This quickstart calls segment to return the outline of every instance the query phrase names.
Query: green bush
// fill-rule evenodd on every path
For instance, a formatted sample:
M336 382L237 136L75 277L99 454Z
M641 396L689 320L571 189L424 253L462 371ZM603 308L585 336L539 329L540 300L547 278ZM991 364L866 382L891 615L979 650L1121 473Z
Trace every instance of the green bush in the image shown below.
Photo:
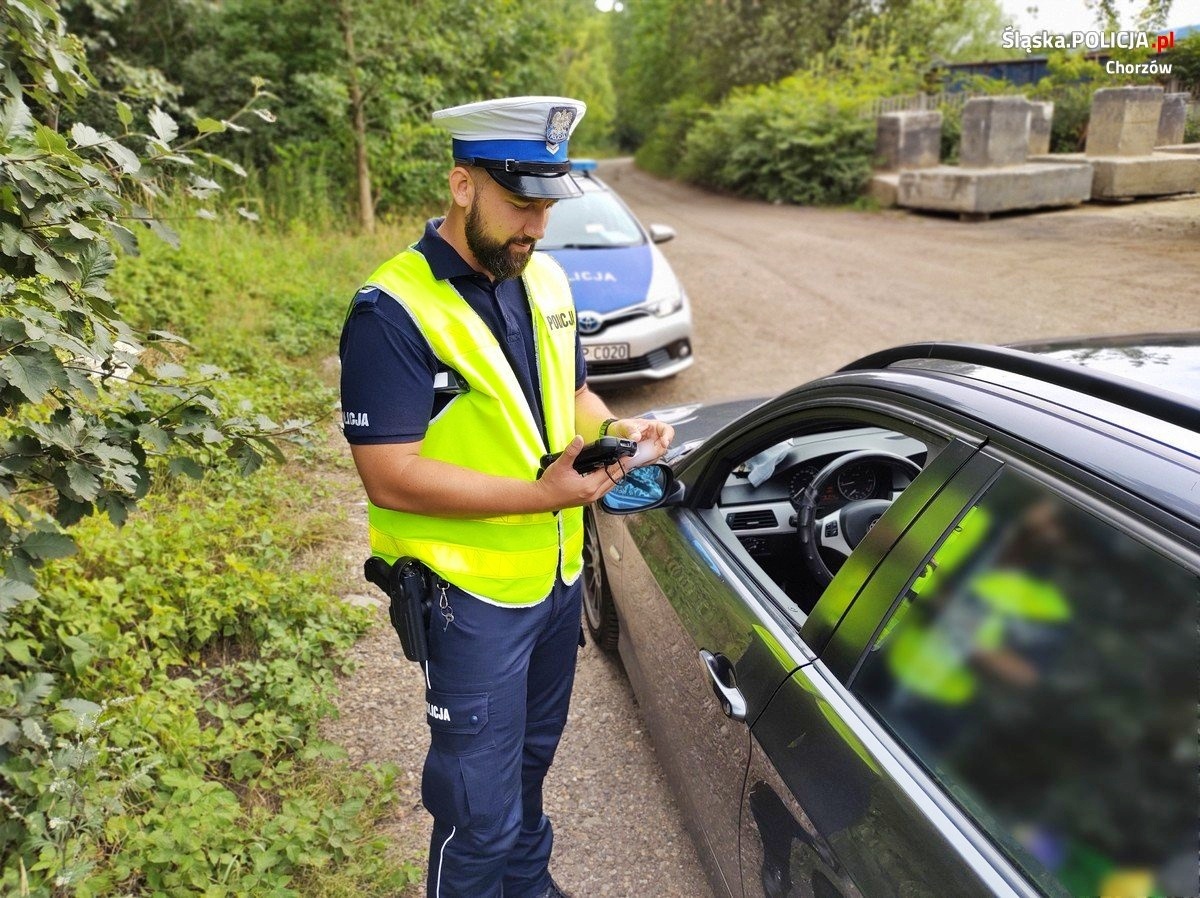
M391 895L411 880L413 870L389 866L369 823L387 809L394 770L347 771L334 765L341 751L315 739L314 725L331 711L330 694L341 657L368 623L368 616L329 594L334 571L328 562L313 564L321 546L334 542L342 525L328 487L276 467L247 480L229 472L159 490L122 529L96 517L77 526L80 554L42 573L42 599L9 615L8 648L26 654L32 669L53 674L80 714L61 718L42 759L20 754L3 762L6 779L18 789L0 834L4 854L19 853L35 895L64 893L98 895L145 891L175 894L299 894L289 887L296 877L338 872ZM8 863L0 880L4 894L18 894L19 871Z
M1193 103L1190 107L1189 115L1185 122L1184 135L1184 143L1195 143L1200 142L1200 107Z
M664 177L673 174L680 163L687 134L710 112L702 100L696 96L686 95L672 100L663 107L644 143L640 146L635 155L635 160L640 167L650 172Z
M1048 61L1049 74L1040 80L1027 93L1030 99L1053 101L1055 105L1051 128L1051 152L1065 153L1080 152L1084 150L1093 94L1097 89L1118 84L1121 80L1108 75L1100 64L1081 56L1061 52L1051 54Z
M433 209L445 204L447 193L447 174L453 165L452 154L445 130L428 123L401 120L392 124L388 132L372 143L371 163L376 192L376 209L381 216L388 217L408 214L410 210Z
M772 201L811 204L852 203L870 174L874 145L875 122L866 113L874 99L915 91L920 80L912 67L882 51L855 45L841 49L838 54L775 84L737 91L694 125L688 133L683 157L677 171L689 180Z
M46 726L30 719L18 734L0 731L0 894L41 896L190 895L396 895L417 877L415 868L390 862L375 823L390 807L394 769L349 770L339 749L319 741L314 725L332 711L331 692L346 651L368 623L367 615L340 602L330 589L338 574L344 514L327 475L346 458L316 438L285 466L268 467L249 480L218 454L201 482L171 477L163 465L155 466L156 487L122 529L97 516L76 524L77 555L53 560L38 571L38 589L0 597L0 649L22 676L0 686L0 701L19 720L45 708ZM368 238L305 229L274 229L236 221L185 224L181 250L150 241L141 256L122 258L110 284L124 315L141 328L170 329L187 337L198 356L225 364L231 373L212 388L223 403L270 408L282 417L312 420L332 414L334 369L323 364L334 354L342 315L360 279L412 236L386 229Z

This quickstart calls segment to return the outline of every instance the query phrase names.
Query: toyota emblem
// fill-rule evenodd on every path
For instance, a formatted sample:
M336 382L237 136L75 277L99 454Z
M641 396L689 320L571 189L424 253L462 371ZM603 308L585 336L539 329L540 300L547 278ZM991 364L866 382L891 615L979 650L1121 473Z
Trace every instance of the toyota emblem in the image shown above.
M578 314L577 319L577 324L579 332L586 335L594 334L600 330L602 325L602 321L599 315L593 312L587 311Z

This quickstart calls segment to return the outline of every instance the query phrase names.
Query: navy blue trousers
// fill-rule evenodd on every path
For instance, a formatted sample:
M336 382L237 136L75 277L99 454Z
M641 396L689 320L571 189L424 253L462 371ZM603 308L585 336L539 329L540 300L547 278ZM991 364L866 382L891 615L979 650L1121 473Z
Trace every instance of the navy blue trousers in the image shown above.
M537 898L550 884L548 866L553 840L552 826L543 811L542 786L565 725L574 678L580 630L582 583L569 587L557 582L549 598L533 607L500 607L483 602L451 586L446 593L454 619L447 625L435 594L429 633L429 661L427 665L427 717L432 743L423 769L422 796L424 805L434 818L427 885L428 898Z

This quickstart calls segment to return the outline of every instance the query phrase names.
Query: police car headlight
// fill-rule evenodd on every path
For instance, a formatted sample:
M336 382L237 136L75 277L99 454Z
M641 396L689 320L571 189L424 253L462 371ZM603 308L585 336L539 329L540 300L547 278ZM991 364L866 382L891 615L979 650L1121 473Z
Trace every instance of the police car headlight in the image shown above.
M684 301L684 291L680 288L676 287L673 291L656 297L648 297L647 305L656 317L665 317L678 311L682 308Z

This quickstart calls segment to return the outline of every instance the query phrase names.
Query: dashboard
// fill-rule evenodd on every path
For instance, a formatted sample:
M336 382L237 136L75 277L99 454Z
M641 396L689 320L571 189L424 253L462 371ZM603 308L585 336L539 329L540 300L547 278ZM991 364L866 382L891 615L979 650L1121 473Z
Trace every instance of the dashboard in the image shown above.
M920 440L879 428L857 428L835 432L798 436L776 445L743 462L730 472L722 489L719 504L729 526L740 534L750 531L759 534L795 532L794 516L803 493L826 466L851 453L865 450L903 456L923 467L928 449ZM912 481L908 472L881 459L867 459L850 463L827 480L817 498L816 509L818 516L825 516L850 502L870 499L892 499Z

